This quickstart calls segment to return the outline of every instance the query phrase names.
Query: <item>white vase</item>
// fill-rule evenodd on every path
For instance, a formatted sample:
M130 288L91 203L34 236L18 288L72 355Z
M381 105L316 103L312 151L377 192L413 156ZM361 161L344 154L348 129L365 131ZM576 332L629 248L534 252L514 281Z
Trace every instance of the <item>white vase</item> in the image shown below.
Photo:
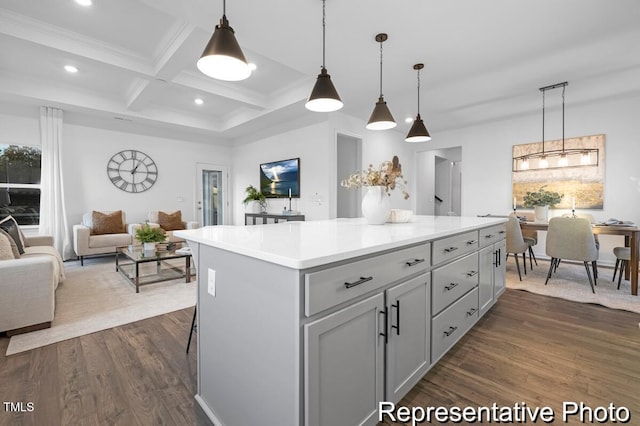
M156 245L156 243L154 242L145 242L144 241L143 246L144 251L155 251Z
M538 222L548 222L548 211L549 207L550 206L547 205L543 206L536 206L534 207L535 215L535 221Z
M256 201L251 201L247 203L246 208L246 212L248 213L257 214L262 212L262 209L260 203Z
M368 224L374 224L376 225L383 224L387 221L391 209L389 197L382 186L370 186L362 200L362 212Z

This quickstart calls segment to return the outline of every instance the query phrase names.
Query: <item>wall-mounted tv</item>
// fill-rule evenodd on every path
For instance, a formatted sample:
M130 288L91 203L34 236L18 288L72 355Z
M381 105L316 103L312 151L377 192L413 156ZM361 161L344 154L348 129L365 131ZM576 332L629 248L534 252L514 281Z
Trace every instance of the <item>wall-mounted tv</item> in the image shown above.
M300 158L295 158L273 162L260 164L260 188L262 193L268 198L300 198Z

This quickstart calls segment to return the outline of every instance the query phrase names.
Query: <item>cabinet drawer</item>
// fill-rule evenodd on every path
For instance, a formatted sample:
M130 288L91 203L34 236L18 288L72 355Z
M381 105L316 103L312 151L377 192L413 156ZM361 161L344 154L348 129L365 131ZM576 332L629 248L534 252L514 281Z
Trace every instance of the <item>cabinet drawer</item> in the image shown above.
M381 255L375 256L343 265L315 272L305 274L305 315L310 316L336 305L374 290L395 281L417 273L426 271L430 266L430 244L427 243Z
M479 237L480 247L484 247L494 243L495 242L506 238L506 224L502 224L479 230Z
M463 258L446 265L433 271L432 276L432 314L437 314L471 289L477 286L479 277L478 253L474 253Z
M431 346L432 356L432 363L434 363L474 325L478 318L478 289L475 288L451 306L432 319L432 342Z
M472 251L478 248L478 230L466 233L457 235L439 240L433 242L432 264L436 265L445 261L455 258Z

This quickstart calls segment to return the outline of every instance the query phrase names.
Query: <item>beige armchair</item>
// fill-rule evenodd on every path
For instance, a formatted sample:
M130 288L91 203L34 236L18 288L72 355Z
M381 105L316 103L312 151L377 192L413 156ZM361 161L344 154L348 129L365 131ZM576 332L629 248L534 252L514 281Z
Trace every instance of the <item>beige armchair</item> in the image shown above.
M94 211L83 214L82 223L73 226L73 236L74 250L83 265L85 255L115 254L116 247L131 245L133 241L132 236L128 231L124 211L106 212L98 212ZM100 219L99 223L93 223L96 218ZM104 225L106 221L107 226Z
M195 229L199 227L199 222L193 221L186 221L182 220L182 214L180 210L170 213L159 211L150 211L148 214L148 224L153 228L158 227L163 229L167 237L166 242L184 242L184 240L173 235L173 231L181 229ZM129 232L132 236L135 244L140 244L135 238L135 231L143 224L133 224L129 226Z

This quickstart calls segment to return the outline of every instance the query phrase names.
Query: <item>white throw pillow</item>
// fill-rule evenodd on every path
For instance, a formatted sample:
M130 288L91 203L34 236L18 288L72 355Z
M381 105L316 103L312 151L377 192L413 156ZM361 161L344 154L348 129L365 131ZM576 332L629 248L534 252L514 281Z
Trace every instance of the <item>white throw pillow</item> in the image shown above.
M0 233L0 260L8 260L15 259L11 245L8 237L4 233Z

